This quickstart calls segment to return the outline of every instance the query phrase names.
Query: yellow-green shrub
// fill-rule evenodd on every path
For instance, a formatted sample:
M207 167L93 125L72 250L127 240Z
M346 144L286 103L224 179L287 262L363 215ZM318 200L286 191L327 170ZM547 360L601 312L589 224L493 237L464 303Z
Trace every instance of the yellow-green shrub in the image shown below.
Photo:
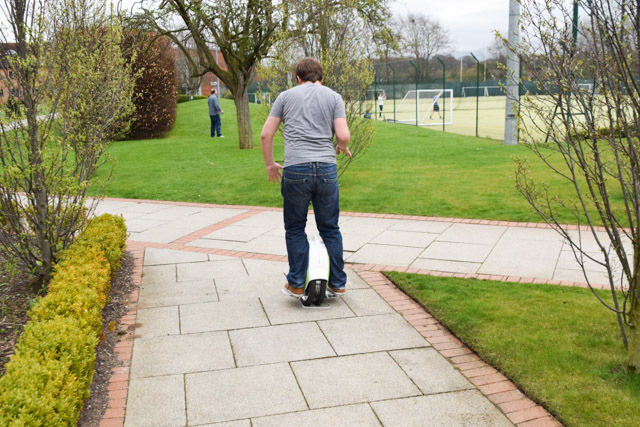
M76 424L85 401L89 394L95 360L95 351L102 322L102 310L107 301L110 284L111 273L119 268L126 241L126 230L123 219L110 215L104 215L92 220L85 231L63 255L56 267L47 295L38 300L29 313L30 320L18 341L15 354L6 365L6 373L0 380L0 426L63 426Z

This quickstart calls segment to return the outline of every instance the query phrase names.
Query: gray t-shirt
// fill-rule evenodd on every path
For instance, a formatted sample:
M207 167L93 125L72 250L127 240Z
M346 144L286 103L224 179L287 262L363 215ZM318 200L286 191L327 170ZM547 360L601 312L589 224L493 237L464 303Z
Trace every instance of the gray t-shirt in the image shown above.
M317 84L308 83L297 86L281 93L274 103L270 115L281 119L284 123L284 148L285 156L284 167L302 163L315 162L336 163L336 153L333 146L334 130L334 119L339 118L346 118L344 103L340 95L327 87Z

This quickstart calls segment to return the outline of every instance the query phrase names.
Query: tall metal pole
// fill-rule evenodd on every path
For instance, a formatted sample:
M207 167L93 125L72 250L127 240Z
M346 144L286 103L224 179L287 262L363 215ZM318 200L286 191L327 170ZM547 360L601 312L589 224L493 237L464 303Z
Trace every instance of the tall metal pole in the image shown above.
M519 136L517 126L519 106L520 70L520 62L518 56L513 52L508 49L507 54L506 98L505 117L505 124L504 145L517 145ZM519 42L520 36L519 18L520 16L520 0L510 0L509 11L508 43L510 47L515 48Z
M386 65L391 69L392 73L393 85L393 97L394 115L394 122L396 122L396 86L395 73L395 69L389 64Z
M470 54L476 62L476 135L474 136L478 137L478 133L479 111L479 73L480 63L476 56L471 52Z
M442 61L440 57L437 57L437 60L442 64L443 70L442 82L443 94L444 95L442 104L443 106L443 115L442 113L443 121L443 132L445 132L446 114L446 95L445 91L446 87L446 66L444 62Z

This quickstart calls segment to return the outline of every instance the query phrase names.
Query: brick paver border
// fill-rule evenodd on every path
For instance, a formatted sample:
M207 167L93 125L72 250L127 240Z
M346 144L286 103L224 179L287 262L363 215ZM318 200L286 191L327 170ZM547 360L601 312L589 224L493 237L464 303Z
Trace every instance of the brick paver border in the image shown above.
M403 316L438 352L456 367L518 427L535 427L562 426L559 422L542 407L526 397L514 384L492 367L488 365L453 335L419 304L394 285L380 271L394 271L448 277L470 278L525 283L540 283L557 285L587 287L586 283L578 282L546 280L512 276L452 273L376 264L346 264L345 267L352 269L376 291L386 302ZM127 240L127 249L134 259L133 283L135 287L129 297L128 311L120 320L118 329L126 331L114 348L121 366L113 368L108 388L108 405L99 427L122 427L124 423L137 311L137 305L143 269L144 253L148 247L189 251L253 259L287 262L286 256L186 246L203 236L264 211L281 211L280 208L220 205L184 202L172 202L148 200L136 200L136 202L167 204L183 206L237 208L248 211L202 229L167 244ZM448 218L425 217L401 215L355 213L342 212L347 216L399 219L528 227L533 228L552 228L546 224ZM113 201L132 201L128 199L106 199Z

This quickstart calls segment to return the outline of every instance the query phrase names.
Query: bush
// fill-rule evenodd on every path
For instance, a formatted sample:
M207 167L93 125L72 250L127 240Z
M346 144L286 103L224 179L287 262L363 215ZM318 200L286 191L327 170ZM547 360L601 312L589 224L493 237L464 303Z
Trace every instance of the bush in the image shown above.
M6 366L6 373L0 380L0 425L59 426L76 424L85 401L89 394L95 360L95 351L102 322L102 310L107 302L111 275L119 267L126 240L126 230L123 219L110 215L104 215L92 220L85 231L62 256L62 261L56 265L48 294L40 299L29 312L30 319L16 345L16 352Z
M156 38L151 34L138 31L132 31L124 37L124 49L129 59L134 58L132 66L134 75L138 75L134 91L134 100L135 110L129 132L129 137L138 139L143 138L154 138L162 136L172 129L175 123L177 112L176 96L177 90L177 78L176 63L169 39L165 37Z
M189 95L184 94L180 94L178 95L177 96L177 104L189 101L191 96Z

